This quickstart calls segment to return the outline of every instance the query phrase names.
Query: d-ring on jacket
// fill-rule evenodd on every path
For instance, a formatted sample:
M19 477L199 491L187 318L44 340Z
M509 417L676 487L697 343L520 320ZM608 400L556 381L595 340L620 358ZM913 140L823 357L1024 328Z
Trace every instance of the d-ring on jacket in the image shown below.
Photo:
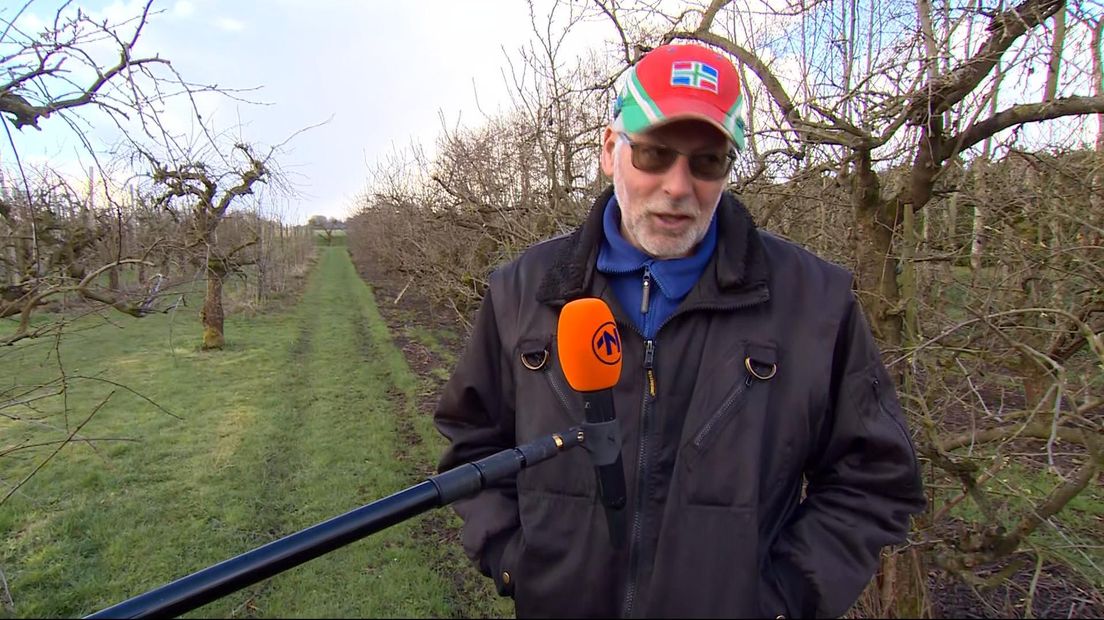
M513 596L518 617L677 617L840 616L855 601L876 570L881 547L905 541L911 515L925 506L916 456L892 384L852 290L850 273L756 227L743 206L726 192L718 208L718 245L699 282L651 341L645 341L622 312L604 276L594 268L602 234L602 211L613 191L608 189L595 203L584 225L572 234L537 244L492 274L468 344L439 402L434 422L451 443L438 468L442 471L583 422L582 398L569 388L554 351L559 310L569 300L594 295L607 301L617 319L623 343L623 371L613 396L623 433L622 455L628 488L629 542L618 551L611 546L592 465L584 450L571 450L454 506L463 520L462 545L484 574L493 577L501 594Z

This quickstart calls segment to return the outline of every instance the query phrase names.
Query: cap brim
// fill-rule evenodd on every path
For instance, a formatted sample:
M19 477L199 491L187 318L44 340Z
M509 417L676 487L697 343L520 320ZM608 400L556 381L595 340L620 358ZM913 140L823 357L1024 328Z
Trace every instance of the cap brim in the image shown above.
M634 127L626 125L624 129L630 133L639 133L667 125L674 122L689 120L698 120L706 122L713 126L738 148L742 147L742 141L737 139L730 130L723 123L724 115L719 112L715 106L695 99L687 98L667 98L657 103L660 110L665 112L663 118ZM669 114L665 110L676 110Z

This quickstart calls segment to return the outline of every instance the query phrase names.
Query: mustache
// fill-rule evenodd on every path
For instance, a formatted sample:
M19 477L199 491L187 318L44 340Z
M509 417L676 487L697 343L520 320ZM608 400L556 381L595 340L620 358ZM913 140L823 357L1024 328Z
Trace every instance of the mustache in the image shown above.
M683 215L687 215L696 213L700 211L700 206L697 200L692 197L687 197L679 199L673 199L660 196L647 201L643 206L645 210L650 213L667 213Z

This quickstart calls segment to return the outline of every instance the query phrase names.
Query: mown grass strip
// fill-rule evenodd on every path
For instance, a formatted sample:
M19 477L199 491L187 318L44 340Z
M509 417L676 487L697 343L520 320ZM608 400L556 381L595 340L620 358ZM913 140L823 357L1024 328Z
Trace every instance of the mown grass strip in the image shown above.
M379 317L370 291L356 276L343 247L325 248L300 305L288 312L249 319L231 316L227 324L228 349L218 353L200 352L198 322L193 316L87 319L100 325L67 335L55 352L50 343L34 341L0 354L0 379L7 385L31 385L56 377L58 351L67 374L100 377L128 386L182 417L175 420L129 392L118 391L81 434L99 441L72 443L0 509L0 562L15 602L6 617L81 616L394 492L424 479L444 445L426 420L413 412L418 385ZM309 617L436 617L460 615L455 574L469 568L452 562L419 530L421 517L400 524L195 611L192 616ZM0 446L54 439L65 429L62 400L55 398L18 413L39 423L0 421ZM69 424L74 424L114 387L94 380L72 380L68 394ZM0 481L9 486L43 457L43 450L27 449L0 458ZM399 447L415 435L419 441L408 449Z

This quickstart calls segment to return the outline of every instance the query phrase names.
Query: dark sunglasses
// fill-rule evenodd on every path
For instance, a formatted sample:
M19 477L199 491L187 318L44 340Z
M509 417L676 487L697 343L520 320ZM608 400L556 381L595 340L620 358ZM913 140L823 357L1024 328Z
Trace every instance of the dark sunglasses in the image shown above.
M649 173L662 173L669 169L681 154L687 157L691 174L697 179L705 181L715 181L725 178L730 172L736 157L735 150L687 153L662 145L644 143L633 141L625 132L618 132L620 138L626 141L631 149L631 162L636 169Z

